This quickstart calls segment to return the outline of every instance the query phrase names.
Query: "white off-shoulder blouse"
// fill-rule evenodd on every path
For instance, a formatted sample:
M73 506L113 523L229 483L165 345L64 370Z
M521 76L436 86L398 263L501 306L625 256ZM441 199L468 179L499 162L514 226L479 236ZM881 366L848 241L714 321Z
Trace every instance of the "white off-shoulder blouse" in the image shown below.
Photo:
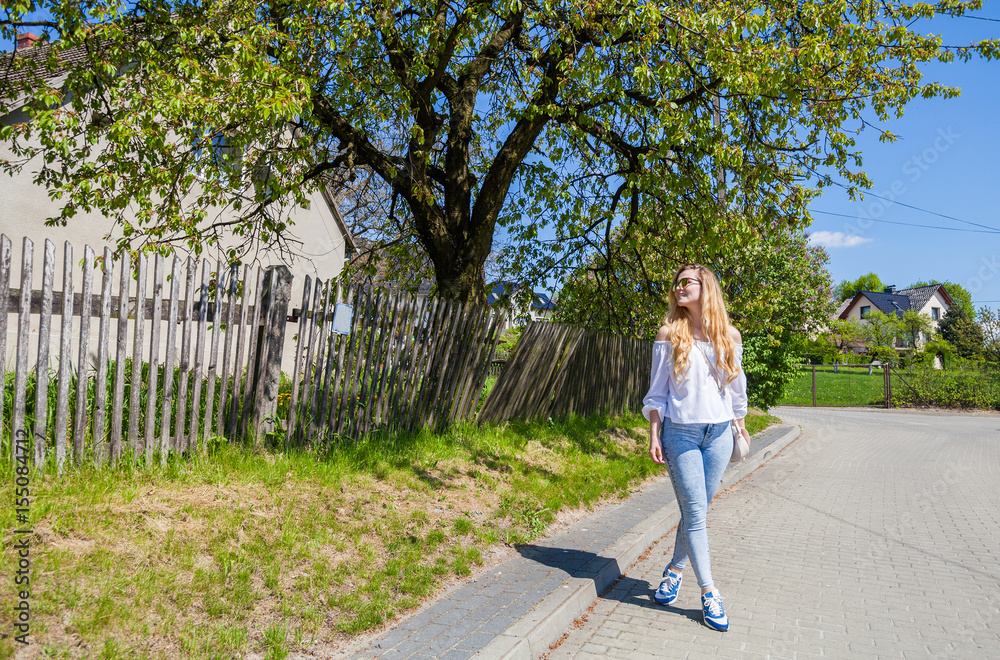
M745 374L742 368L743 344L736 344L735 362L740 371L735 380L723 387L724 399L721 395L706 360L702 358L698 347L693 346L689 355L686 376L683 382L679 383L674 379L671 341L655 341L654 345L650 385L649 390L643 400L643 414L648 421L651 410L658 410L661 421L668 418L675 423L716 423L745 417L747 412L747 387ZM711 342L698 342L706 357L715 365L716 357L714 346ZM724 378L725 372L715 367L717 373Z

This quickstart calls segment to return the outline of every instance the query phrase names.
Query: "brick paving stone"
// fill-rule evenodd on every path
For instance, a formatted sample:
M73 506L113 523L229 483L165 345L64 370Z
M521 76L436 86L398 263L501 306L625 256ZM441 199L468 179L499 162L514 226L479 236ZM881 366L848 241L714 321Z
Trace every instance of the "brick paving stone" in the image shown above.
M801 438L743 481L717 496L708 519L716 584L725 598L733 630L722 635L703 626L692 570L675 607L650 607L649 600L672 550L673 534L668 534L611 589L598 600L601 617L591 617L565 639L561 647L581 652L549 656L583 658L584 644L609 642L604 658L634 658L651 651L653 635L663 638L670 657L796 658L811 657L836 658L1000 657L1000 570L996 569L1000 542L1000 449L998 416L849 409L778 409L775 413L785 421L803 425Z
M455 649L477 651L484 647L495 638L495 634L476 631L470 634L456 644Z
M513 617L505 615L499 615L484 623L479 629L480 632L497 635L501 634L514 623L517 619Z

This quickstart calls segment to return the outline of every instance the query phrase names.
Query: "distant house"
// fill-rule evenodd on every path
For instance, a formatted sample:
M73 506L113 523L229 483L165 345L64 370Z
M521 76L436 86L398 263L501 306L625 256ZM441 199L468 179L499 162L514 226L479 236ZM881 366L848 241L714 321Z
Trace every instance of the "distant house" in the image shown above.
M954 302L942 284L937 284L896 291L894 286L886 287L882 292L860 291L852 298L842 303L832 318L843 320L852 319L864 320L867 315L875 310L902 318L905 311L914 310L929 317L935 329ZM918 347L927 340L922 331L917 341ZM908 348L900 342L896 348ZM857 352L863 347L851 347Z
M532 291L523 286L519 286L512 282L496 282L492 286L487 297L487 303L491 305L496 304L507 305L507 313L501 330L524 325L532 321L551 321L557 304L544 292Z

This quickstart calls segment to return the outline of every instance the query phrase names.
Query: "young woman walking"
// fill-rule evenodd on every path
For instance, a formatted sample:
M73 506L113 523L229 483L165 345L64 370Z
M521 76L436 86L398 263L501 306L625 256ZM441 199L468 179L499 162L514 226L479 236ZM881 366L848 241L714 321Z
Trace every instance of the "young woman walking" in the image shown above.
M653 598L658 604L667 605L674 603L689 557L702 592L703 619L708 627L727 632L729 623L712 578L706 520L708 507L717 490L733 451L733 437L729 423L735 418L739 430L749 443L744 421L747 409L746 379L742 369L742 341L739 331L730 324L721 289L713 273L702 265L690 264L682 267L675 275L669 296L669 313L655 340L650 388L644 400L643 413L650 422L650 457L657 463L666 463L681 513L672 559L664 570L663 579Z

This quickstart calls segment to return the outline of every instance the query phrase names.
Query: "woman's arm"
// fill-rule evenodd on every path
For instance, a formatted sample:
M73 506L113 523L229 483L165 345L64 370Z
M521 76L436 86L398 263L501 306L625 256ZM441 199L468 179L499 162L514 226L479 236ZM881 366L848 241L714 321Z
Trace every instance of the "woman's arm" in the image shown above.
M650 388L644 400L644 411L649 421L650 427L650 444L649 453L652 460L657 463L664 464L660 435L662 423L661 409L665 411L666 398L668 391L669 377L667 373L669 352L662 343L659 348L654 344L654 356L651 374ZM669 330L667 326L661 326L655 338L655 342L669 342Z
M739 369L739 373L737 377L730 385L731 392L733 399L733 405L736 424L744 438L749 442L749 434L745 427L745 417L747 408L746 385L746 379L745 374L742 368L742 339L741 334L737 328L731 325L729 329L732 338L735 344L741 348L737 353L737 366Z
M658 411L653 410L649 412L650 432L650 442L649 453L652 460L657 463L662 464L664 463L662 451L662 446L660 442L661 420Z

